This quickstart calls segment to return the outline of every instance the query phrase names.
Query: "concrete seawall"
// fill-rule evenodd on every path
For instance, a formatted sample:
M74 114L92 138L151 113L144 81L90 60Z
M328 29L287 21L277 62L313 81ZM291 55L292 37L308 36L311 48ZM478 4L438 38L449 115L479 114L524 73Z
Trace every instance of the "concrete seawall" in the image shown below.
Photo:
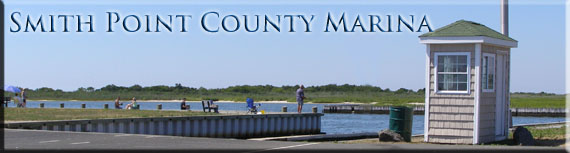
M60 131L91 132L138 134L163 135L198 137L235 138L247 138L290 135L313 134L321 133L321 119L322 113L305 113L301 114L274 114L252 115L234 115L212 116L174 117L142 118L105 119L85 120L46 121L38 122L27 122L5 123L5 128L20 129L30 129Z
M352 104L348 105L325 105L323 109L323 113L345 113L366 114L389 114L389 106L381 106L365 105ZM563 108L511 108L511 112L512 116L538 116L559 117L565 117L567 110ZM412 108L414 110L413 114L418 115L424 115L424 106L417 106Z

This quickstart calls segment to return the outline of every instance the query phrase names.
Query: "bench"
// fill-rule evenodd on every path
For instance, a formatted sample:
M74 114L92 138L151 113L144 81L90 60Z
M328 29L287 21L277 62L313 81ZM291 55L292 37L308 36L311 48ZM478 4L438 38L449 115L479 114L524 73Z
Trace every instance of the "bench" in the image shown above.
M11 97L4 97L3 102L3 104L6 106L4 107L8 107L8 103L11 101Z
M213 104L213 100L202 100L203 111L206 112L206 109L208 109L208 113L209 111L210 113L213 108L215 113L219 113L218 111L218 107L216 107L210 106Z
M136 105L131 107L132 110L139 110L140 109L140 105L138 104Z

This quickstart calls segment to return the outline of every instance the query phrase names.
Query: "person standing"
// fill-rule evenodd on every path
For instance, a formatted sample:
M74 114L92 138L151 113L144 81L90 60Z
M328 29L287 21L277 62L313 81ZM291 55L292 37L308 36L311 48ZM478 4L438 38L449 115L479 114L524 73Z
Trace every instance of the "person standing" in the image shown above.
M22 88L21 94L22 104L22 108L23 106L25 109L26 105L27 100L26 102L27 97L26 90L25 88Z
M301 85L299 85L299 89L297 89L296 94L296 98L298 105L298 113L301 113L304 100L306 97L304 95L304 87L301 83Z

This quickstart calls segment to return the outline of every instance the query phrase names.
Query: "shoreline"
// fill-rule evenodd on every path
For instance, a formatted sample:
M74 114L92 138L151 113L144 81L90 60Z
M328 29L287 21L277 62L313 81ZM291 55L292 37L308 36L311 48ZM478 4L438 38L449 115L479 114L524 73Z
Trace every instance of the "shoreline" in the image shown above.
M378 103L379 102L326 102L316 102L318 103L312 102L305 102L303 103L310 104L348 104L369 105L374 105ZM54 102L68 101L73 102L114 102L114 100L28 100L31 101ZM175 103L179 103L182 101L180 100L137 100L137 102L144 102L142 103L149 102L156 102ZM279 101L255 101L255 103L264 103L269 104L278 103L276 104L282 103L286 104L287 103L295 103L297 102ZM218 100L220 101L216 101L216 103L245 103L245 101L240 101L222 100ZM409 102L410 105L422 106L425 104L422 102ZM185 102L195 103L199 103L202 101L187 101ZM127 102L131 102L131 100L121 100L120 102L122 103Z
M47 100L43 99L45 100L28 100L31 101L52 102L63 102L61 101L70 102L115 102L115 100ZM150 102L156 102L175 103L179 103L183 101L181 100L137 100L137 102L143 102L141 103ZM255 101L255 103L269 103L273 104L286 103L297 103L297 102L277 101ZM221 101L216 101L216 103L245 103L245 101L239 101L223 100L219 100ZM199 103L202 101L185 101L188 103ZM131 100L122 100L118 102L124 103L127 102L131 102ZM312 102L304 102L307 103L314 103ZM361 103L359 104L363 104L365 103Z
M51 102L101 102L114 102L114 100L28 100L30 101ZM311 102L304 102L307 104L365 104L367 103L355 102L321 102L317 103ZM180 100L137 100L137 102L143 102L141 103L150 102L156 102L175 103L179 103L182 101ZM255 103L286 103L296 103L297 102L280 101L255 101ZM216 101L216 103L245 103L245 101L238 101L222 100L218 100L220 101ZM199 103L202 101L187 101L185 102L194 103ZM131 102L131 100L122 100L119 102L123 103L127 102Z

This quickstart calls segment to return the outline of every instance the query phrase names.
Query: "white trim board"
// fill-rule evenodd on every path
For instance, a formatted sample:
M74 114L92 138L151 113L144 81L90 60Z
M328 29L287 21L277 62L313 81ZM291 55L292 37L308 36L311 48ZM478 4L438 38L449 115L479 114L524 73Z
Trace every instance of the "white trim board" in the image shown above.
M497 65L496 67L497 63L497 60L495 54L487 53L483 53L483 60L485 56L490 57L494 58L493 59L493 61L494 63L492 68L489 68L488 66L487 70L492 69L493 71L493 88L491 89L487 89L483 88L482 91L483 92L491 92L489 93L495 92L496 84L496 83ZM488 80L487 83L488 85ZM488 72L487 73L488 75Z
M458 36L454 37L420 37L420 43L425 44L464 44L469 43L473 44L474 43L479 44L483 43L488 44L492 44L511 48L515 48L518 47L518 42L505 40L483 36Z
M465 94L469 95L471 92L471 52L435 52L434 55L434 89L435 93L440 94ZM463 55L467 56L467 82L467 86L466 91L440 91L436 88L438 88L438 80L437 76L438 74L437 70L438 66L437 60L438 62L438 56L442 56L440 55Z
M430 59L431 53L430 44L426 44L426 69L425 71L426 75L425 80L425 91L424 89L425 94L424 121L424 142L428 142L429 138L429 109L430 107L429 105L430 101L429 103L430 89L430 67L431 69L430 63Z
M475 88L474 99L474 116L473 137L473 144L478 144L479 142L479 110L480 92L480 88L481 84L480 79L480 75L481 55L481 44L475 44L475 85L474 90Z

